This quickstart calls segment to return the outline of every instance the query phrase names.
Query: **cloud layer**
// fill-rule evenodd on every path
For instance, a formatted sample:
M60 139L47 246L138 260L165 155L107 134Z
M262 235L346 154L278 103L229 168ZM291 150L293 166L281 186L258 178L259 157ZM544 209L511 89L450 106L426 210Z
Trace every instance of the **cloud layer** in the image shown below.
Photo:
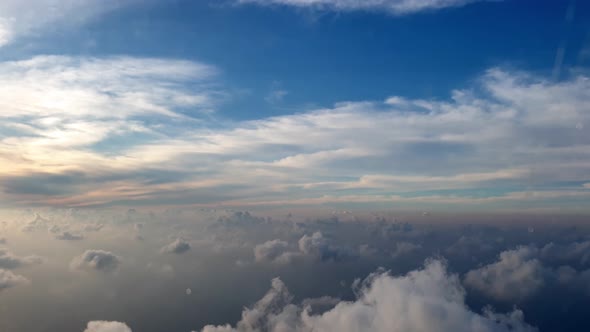
M320 315L311 314L309 307L303 308L291 303L292 298L283 282L279 279L274 279L268 293L251 308L244 309L242 317L235 328L228 325L222 326L205 326L202 332L259 331L283 332L294 331L380 331L397 332L476 331L534 331L537 330L523 322L523 313L517 310L505 315L488 312L480 315L469 310L464 302L465 293L456 275L447 274L444 264L439 261L429 261L423 270L416 270L405 276L393 277L385 273L374 274L365 281L360 291L359 298L353 302L340 302L332 309Z
M0 139L1 196L5 204L36 204L65 206L124 204L186 204L234 206L272 206L350 203L367 204L399 204L432 208L457 204L479 207L582 208L582 202L588 198L587 177L590 114L585 106L590 102L590 79L578 73L561 83L521 72L491 68L471 86L451 92L451 100L410 100L395 95L382 102L370 101L346 102L301 113L240 122L217 121L213 111L222 92L215 78L216 68L195 62L125 57L87 58L40 56L29 60L0 63L0 98L3 108L1 128L7 133Z

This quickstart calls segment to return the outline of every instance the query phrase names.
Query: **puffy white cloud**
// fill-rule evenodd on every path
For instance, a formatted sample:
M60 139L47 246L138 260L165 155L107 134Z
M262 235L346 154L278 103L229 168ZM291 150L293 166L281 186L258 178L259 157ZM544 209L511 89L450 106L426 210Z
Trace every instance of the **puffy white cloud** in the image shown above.
M91 321L87 323L87 327L83 332L132 332L131 328L128 327L125 323L114 321Z
M447 273L444 264L439 261L429 261L424 269L410 272L406 276L394 277L384 273L373 274L365 281L356 301L349 302L343 301L337 304L333 309L318 315L311 314L309 307L302 307L291 303L292 298L283 282L279 279L273 279L271 288L265 296L251 308L244 309L241 319L234 328L229 325L203 327L203 332L239 331L244 332L265 331L274 332L333 331L420 332L453 331L535 331L535 329L524 322L522 311L516 310L508 314L498 314L487 311L482 315L470 311L464 302L465 294L458 277Z
M92 250L87 250L82 254L74 258L73 259L70 264L70 267L75 270L93 270L105 272L112 272L116 270L121 263L121 258L118 256L110 252L102 250L90 249Z
M164 253L168 253L181 254L186 252L191 249L191 244L186 241L182 239L177 239L172 242L168 244L161 248L161 252Z
M410 14L424 11L440 9L448 7L455 7L462 6L466 4L478 1L479 0L237 0L241 3L256 3L262 5L269 5L278 4L299 7L309 7L326 9L347 11L356 10L380 10L399 15Z
M0 268L0 291L4 290L5 289L17 286L17 285L29 283L28 279L20 275L15 274L10 271L6 270Z

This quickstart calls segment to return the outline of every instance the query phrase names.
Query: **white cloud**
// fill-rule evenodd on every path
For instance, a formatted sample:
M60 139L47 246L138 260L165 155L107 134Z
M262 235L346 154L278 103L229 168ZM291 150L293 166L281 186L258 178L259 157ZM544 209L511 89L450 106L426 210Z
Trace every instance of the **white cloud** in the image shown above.
M10 271L6 270L0 268L0 291L1 291L8 288L14 287L18 285L29 283L30 281L26 278L20 275L15 274Z
M376 10L385 11L393 14L400 15L411 14L423 11L434 10L450 7L459 7L479 0L237 0L241 3L254 3L262 5L269 5L278 4L299 7L309 7L342 11L363 10Z
M73 259L70 264L70 267L75 270L93 270L105 272L112 272L116 270L121 263L121 258L118 256L110 252L102 250L87 250L82 254L74 258Z
M83 58L39 57L32 60L0 64L0 104L6 100L5 120L0 126L7 126L12 134L0 140L0 183L3 201L55 205L102 205L117 202L173 202L177 204L244 206L310 205L340 203L402 203L406 206L445 204L470 204L477 206L516 204L549 203L561 207L561 200L569 199L569 204L577 204L590 196L590 192L580 185L565 187L555 184L587 182L590 139L581 123L589 122L590 80L581 74L559 83L520 72L490 69L478 81L477 85L454 91L450 100L416 100L394 96L385 102L370 101L339 103L333 107L255 120L211 125L204 118L191 122L182 114L188 100L197 112L206 110L217 93L200 85L200 81L210 82L213 69L193 62L126 58L93 59ZM496 194L482 197L456 194L453 190L473 188L495 189ZM121 144L109 144L113 138L132 138ZM192 90L185 87L194 81L199 88ZM158 116L158 127L147 120ZM438 190L437 194L419 192Z
M412 271L405 276L394 277L384 273L376 273L368 278L361 289L357 300L351 302L341 301L334 308L320 315L315 315L309 312L309 307L302 307L291 303L292 298L283 282L279 279L272 280L272 287L264 297L251 308L243 309L242 318L235 328L229 325L219 326L206 326L202 332L261 331L277 332L332 331L420 332L465 331L489 332L496 331L536 331L524 322L522 312L517 310L505 315L492 313L488 311L481 315L469 310L465 303L465 293L457 276L448 274L444 265L438 261L429 261L423 270Z
M114 0L29 0L25 2L17 0L4 0L0 2L0 47L1 47L13 42L19 38L34 35L41 34L48 30L53 30L60 26L67 27L75 27L84 23L96 17L106 13L137 1L133 0L123 2Z
M125 323L114 321L91 321L87 323L87 327L83 332L133 332Z

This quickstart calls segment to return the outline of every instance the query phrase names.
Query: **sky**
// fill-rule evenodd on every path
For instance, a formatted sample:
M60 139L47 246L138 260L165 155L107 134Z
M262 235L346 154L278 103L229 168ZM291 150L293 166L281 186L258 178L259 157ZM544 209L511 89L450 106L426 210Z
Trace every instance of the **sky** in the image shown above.
M284 207L325 207L352 206L362 209L386 208L419 210L540 211L587 213L590 183L589 167L590 31L587 1L349 0L93 1L6 1L0 4L0 199L3 208L42 207L101 207L182 206L261 209Z
M0 332L431 332L590 332L590 204L590 2L579 0L0 0Z

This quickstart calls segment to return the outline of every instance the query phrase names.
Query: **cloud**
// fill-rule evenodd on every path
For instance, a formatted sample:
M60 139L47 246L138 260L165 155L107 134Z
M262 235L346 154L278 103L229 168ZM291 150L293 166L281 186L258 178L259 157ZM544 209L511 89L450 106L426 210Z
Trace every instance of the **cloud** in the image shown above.
M88 232L97 232L101 230L105 225L101 223L97 223L95 224L87 224L84 226L84 230Z
M497 300L509 303L521 302L535 296L543 288L580 290L590 292L587 281L590 280L590 269L582 270L577 270L573 266L583 267L588 264L588 242L575 242L564 245L557 245L551 242L540 249L534 246L522 246L512 250L507 250L500 253L498 261L470 271L465 275L464 282L467 287Z
M540 249L540 256L546 261L556 264L556 263L563 264L574 264L582 266L590 264L590 241L585 241L581 242L575 242L564 245L562 244L556 244L552 242Z
M5 289L17 286L17 285L26 284L30 282L28 279L20 275L15 274L10 271L6 270L0 268L0 291L4 290Z
M290 261L291 253L288 252L288 248L289 246L287 242L277 239L271 240L255 246L254 250L255 262L279 262L286 263Z
M169 244L168 244L161 248L161 252L164 253L168 253L181 254L186 252L191 249L191 245L189 243L182 239L176 239L176 240Z
M405 255L419 250L423 247L419 244L415 244L410 242L402 241L397 243L396 244L395 250L390 254L394 257L397 257Z
M522 72L491 68L469 86L451 92L451 98L444 100L411 99L393 96L385 101L342 102L329 107L248 121L227 122L208 112L216 103L215 68L193 62L160 59L47 57L43 56L24 61L0 63L0 103L5 102L0 128L6 127L9 134L0 141L0 199L7 204L82 206L167 204L229 207L343 204L398 204L406 208L435 208L459 205L475 209L554 208L582 208L590 193L582 184L587 182L590 139L581 123L590 122L586 106L590 101L590 80L582 74L574 75L559 82Z
M305 234L298 240L298 246L301 253L307 256L323 261L339 261L355 257L355 255L352 251L332 245L329 243L328 239L324 237L322 233L318 231L310 235Z
M54 29L58 26L74 26L81 25L93 18L137 1L133 0L124 3L114 0L87 0L83 1L77 0L72 1L58 0L31 0L26 3L16 0L3 0L0 4L0 47L5 46L23 37L32 35L41 34L45 31Z
M87 250L82 254L74 258L73 259L70 264L71 269L76 270L93 270L105 272L112 272L116 270L121 263L121 258L108 251L92 249L93 250Z
M265 97L265 101L272 104L275 103L281 102L283 99L288 93L288 91L284 90L273 90Z
M536 258L537 250L532 247L521 247L514 250L505 251L501 253L498 261L467 273L464 280L467 286L497 299L507 301L522 301L536 292L545 284L546 275L548 272L543 266L541 262Z
M499 314L488 311L481 315L471 311L465 304L465 294L458 277L447 273L444 264L439 261L429 261L423 269L410 272L406 276L394 277L386 273L376 273L367 278L359 292L357 300L349 302L343 300L332 309L317 315L310 313L310 308L291 304L292 298L283 282L279 279L273 279L271 288L264 297L252 307L244 309L241 319L234 328L229 325L217 326L210 325L203 328L202 332L261 331L277 332L314 331L373 331L402 332L471 331L535 331L535 329L524 322L522 312L517 310L507 314Z
M56 235L55 238L59 240L63 240L72 241L85 239L83 238L85 237L81 234L70 233L69 231L65 231L61 233Z
M402 15L411 14L424 11L435 10L450 7L459 7L479 0L238 0L239 3L255 3L261 5L285 5L297 7L308 7L322 9L342 11L366 10L379 11L384 11L396 15Z
M91 321L87 323L87 327L83 332L133 332L125 323L114 321Z
M4 248L0 248L0 269L13 269L28 265L38 264L42 263L43 259L39 256L35 255L31 255L23 257L16 256L11 252Z

